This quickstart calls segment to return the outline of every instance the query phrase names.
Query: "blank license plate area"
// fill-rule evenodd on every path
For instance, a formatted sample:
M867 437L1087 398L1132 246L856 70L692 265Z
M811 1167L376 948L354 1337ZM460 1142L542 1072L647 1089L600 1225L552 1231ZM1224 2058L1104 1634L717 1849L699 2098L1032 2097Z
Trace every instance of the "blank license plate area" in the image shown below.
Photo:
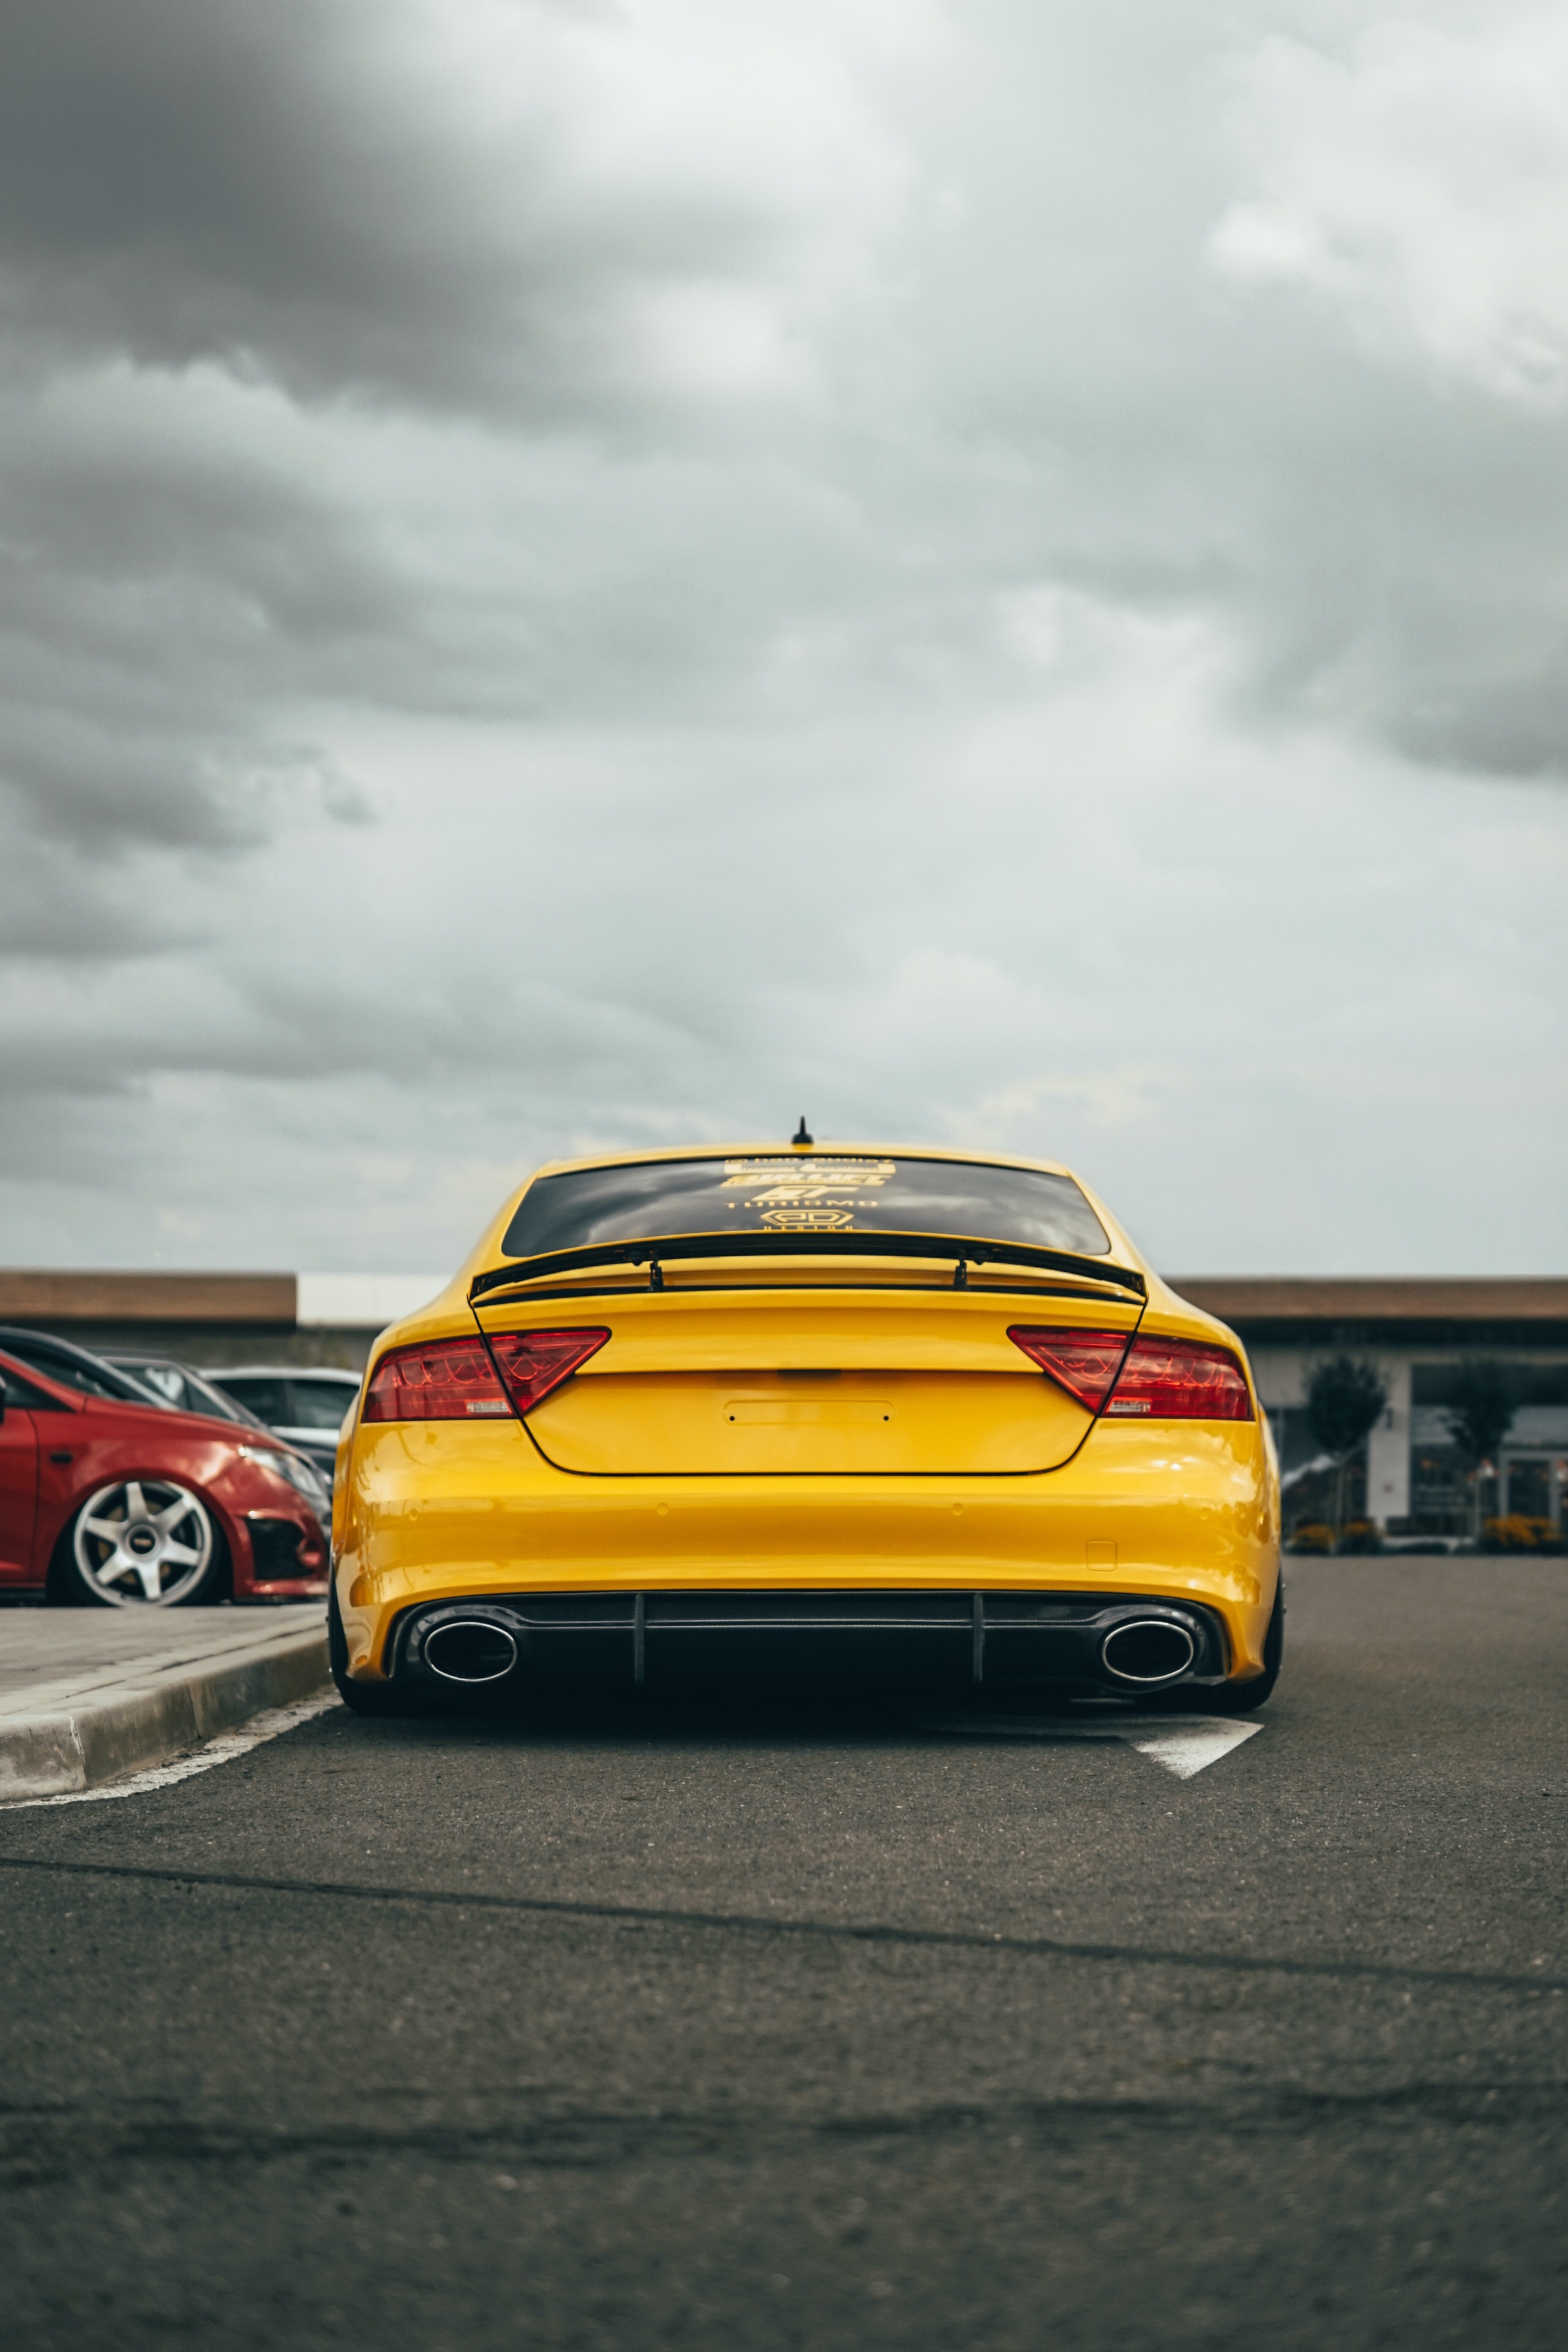
M528 1427L546 1457L566 1470L592 1475L992 1474L1048 1469L1072 1454L1089 1424L1089 1414L1053 1383L1021 1366L1018 1373L897 1371L776 1375L739 1372L579 1375L529 1415Z
M781 1425L873 1427L891 1423L893 1409L889 1400L827 1397L807 1398L788 1395L736 1397L726 1399L721 1410L727 1423L744 1426Z

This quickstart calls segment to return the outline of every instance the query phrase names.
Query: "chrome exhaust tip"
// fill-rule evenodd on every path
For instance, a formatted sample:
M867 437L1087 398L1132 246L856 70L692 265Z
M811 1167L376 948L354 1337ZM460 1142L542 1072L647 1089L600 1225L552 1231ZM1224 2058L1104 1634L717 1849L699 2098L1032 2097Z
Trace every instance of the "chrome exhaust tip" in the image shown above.
M469 1686L502 1681L517 1665L520 1654L517 1640L505 1626L491 1619L466 1617L442 1621L425 1633L422 1645L423 1663L430 1672L443 1681Z
M1186 1626L1168 1619L1135 1619L1122 1622L1106 1633L1101 1646L1101 1664L1105 1673L1118 1683L1148 1687L1175 1681L1191 1669L1197 1654L1195 1641Z

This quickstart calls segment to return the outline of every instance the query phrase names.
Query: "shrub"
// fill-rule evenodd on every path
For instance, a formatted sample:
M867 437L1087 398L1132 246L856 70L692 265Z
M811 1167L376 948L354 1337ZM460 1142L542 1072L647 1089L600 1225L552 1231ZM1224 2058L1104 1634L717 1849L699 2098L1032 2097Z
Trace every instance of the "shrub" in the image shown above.
M1480 1473L1484 1464L1494 1460L1509 1432L1519 1400L1518 1378L1510 1367L1487 1359L1469 1358L1458 1368L1449 1405L1442 1408L1451 1439L1469 1468L1472 1496L1472 1528L1485 1549L1490 1548L1480 1531ZM1530 1549L1533 1546L1504 1544L1499 1549Z
M1337 1548L1342 1554L1371 1554L1380 1552L1383 1548L1383 1534L1375 1521L1362 1519L1346 1522Z
M1319 1522L1305 1522L1294 1528L1289 1538L1288 1548L1295 1553L1331 1554L1335 1547L1333 1528Z
M1481 1538L1481 1548L1488 1552L1554 1551L1562 1549L1562 1538L1554 1523L1548 1519L1530 1517L1522 1514L1510 1514L1487 1520Z
M1316 1364L1308 1378L1306 1394L1308 1423L1314 1443L1333 1458L1335 1467L1333 1515L1336 1535L1344 1524L1346 1506L1346 1477L1351 1462L1361 1454L1387 1402L1386 1384L1378 1370L1369 1362L1343 1355Z

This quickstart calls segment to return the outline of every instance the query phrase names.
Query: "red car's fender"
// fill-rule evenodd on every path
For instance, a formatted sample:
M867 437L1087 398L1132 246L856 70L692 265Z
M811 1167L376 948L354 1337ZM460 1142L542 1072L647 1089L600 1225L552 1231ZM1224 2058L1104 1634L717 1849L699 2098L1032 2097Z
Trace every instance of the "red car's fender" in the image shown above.
M309 1503L283 1476L244 1449L287 1454L287 1445L229 1423L73 1391L31 1365L5 1357L5 1363L46 1404L7 1407L7 1420L30 1421L36 1435L37 1481L28 1586L44 1586L62 1534L83 1502L101 1486L129 1477L167 1478L189 1488L207 1506L227 1545L235 1599L307 1597L326 1591L328 1542ZM298 1529L290 1574L277 1575L278 1559L258 1563L251 1529L256 1520ZM276 1554L287 1547L280 1537L269 1547Z

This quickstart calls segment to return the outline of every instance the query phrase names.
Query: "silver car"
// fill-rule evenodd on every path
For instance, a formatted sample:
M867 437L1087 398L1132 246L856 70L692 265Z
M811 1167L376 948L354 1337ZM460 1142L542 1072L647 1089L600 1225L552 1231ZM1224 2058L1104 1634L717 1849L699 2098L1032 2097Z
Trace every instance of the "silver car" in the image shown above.
M237 1422L260 1429L268 1426L257 1415L214 1384L205 1374L174 1358L143 1350L117 1349L102 1351L103 1360L130 1374L158 1399L175 1410Z
M361 1375L342 1369L281 1364L249 1364L209 1368L203 1376L316 1464L330 1491L334 1475L337 1438L343 1418L359 1395Z

